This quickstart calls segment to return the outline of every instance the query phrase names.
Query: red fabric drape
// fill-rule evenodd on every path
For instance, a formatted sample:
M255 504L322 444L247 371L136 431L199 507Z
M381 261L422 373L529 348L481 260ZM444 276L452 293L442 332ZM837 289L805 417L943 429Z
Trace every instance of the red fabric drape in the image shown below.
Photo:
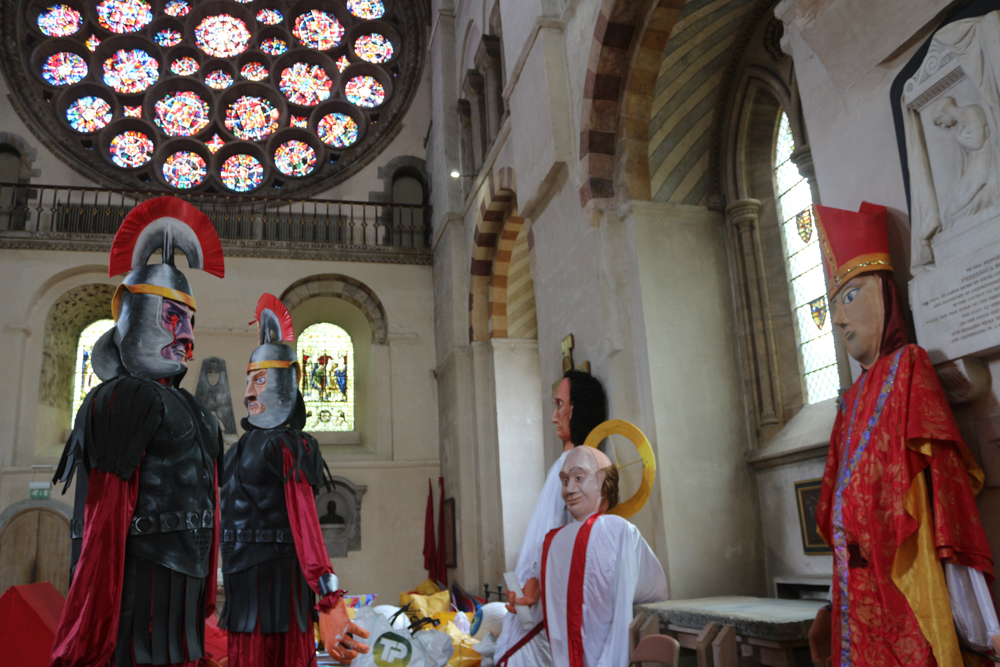
M51 661L52 667L87 667L107 665L116 647L127 535L137 499L139 474L137 470L127 482L109 472L95 469L90 473L84 518L84 529L82 550L55 638Z
M288 476L295 467L295 460L292 453L286 447L283 451L284 473L288 477L284 487L287 510L297 556L303 573L310 587L319 595L318 580L322 575L333 572L320 527L313 490L304 474ZM324 600L324 604L334 604L336 600Z
M447 570L446 529L444 517L445 499L445 490L443 477L439 477L439 502L438 525L438 538L436 558L436 573L435 580L438 582L446 589L448 580Z
M434 523L433 489L431 480L428 478L428 497L425 515L425 530L423 550L424 562L424 567L427 571L429 579L436 580L437 574L437 553Z
M315 667L317 663L315 655L316 647L312 629L302 632L293 618L290 623L289 631L285 633L270 633L266 634L259 632L259 627L253 633L228 633L228 649L229 667L258 667L262 666L301 667Z

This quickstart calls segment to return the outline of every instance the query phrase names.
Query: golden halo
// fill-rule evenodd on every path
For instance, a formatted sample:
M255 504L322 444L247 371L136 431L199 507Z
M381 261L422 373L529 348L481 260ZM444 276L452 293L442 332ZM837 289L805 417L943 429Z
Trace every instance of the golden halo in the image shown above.
M594 448L606 437L613 435L620 435L625 437L633 443L639 453L643 469L641 484L635 494L627 500L619 503L608 513L627 518L638 512L645 504L651 494L655 477L655 459L652 448L647 438L638 427L624 420L613 419L601 423L590 432L584 444Z

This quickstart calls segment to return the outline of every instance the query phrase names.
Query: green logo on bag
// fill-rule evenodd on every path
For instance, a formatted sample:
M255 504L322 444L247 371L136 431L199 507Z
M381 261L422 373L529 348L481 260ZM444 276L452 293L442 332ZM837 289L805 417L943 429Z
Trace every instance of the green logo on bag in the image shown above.
M379 637L372 648L374 661L377 667L407 667L412 656L412 650L410 642L402 636L389 632Z

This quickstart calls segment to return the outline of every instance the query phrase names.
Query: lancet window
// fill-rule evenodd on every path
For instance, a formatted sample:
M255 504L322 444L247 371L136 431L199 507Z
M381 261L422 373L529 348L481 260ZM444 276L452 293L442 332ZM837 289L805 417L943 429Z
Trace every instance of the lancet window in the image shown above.
M297 349L301 370L300 387L307 411L306 431L353 431L355 427L355 381L354 347L351 337L343 328L331 323L321 322L308 327L298 336Z

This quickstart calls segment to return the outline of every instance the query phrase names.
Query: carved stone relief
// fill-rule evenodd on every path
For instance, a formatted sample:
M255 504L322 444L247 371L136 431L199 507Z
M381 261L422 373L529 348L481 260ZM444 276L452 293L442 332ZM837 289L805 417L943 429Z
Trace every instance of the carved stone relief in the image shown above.
M910 180L911 207L911 298L918 341L928 350L935 364L968 356L980 356L996 349L1000 334L1000 270L1000 234L996 233L1000 210L1000 76L1000 10L979 17L952 22L937 31L919 68L906 82L901 100Z
M367 489L366 485L356 485L344 478L333 477L333 491L324 491L317 496L317 511L328 555L332 558L346 558L348 551L361 550L361 500Z
M225 361L216 357L210 357L203 360L200 374L196 390L196 397L220 422L225 434L236 434L236 429L232 401Z

